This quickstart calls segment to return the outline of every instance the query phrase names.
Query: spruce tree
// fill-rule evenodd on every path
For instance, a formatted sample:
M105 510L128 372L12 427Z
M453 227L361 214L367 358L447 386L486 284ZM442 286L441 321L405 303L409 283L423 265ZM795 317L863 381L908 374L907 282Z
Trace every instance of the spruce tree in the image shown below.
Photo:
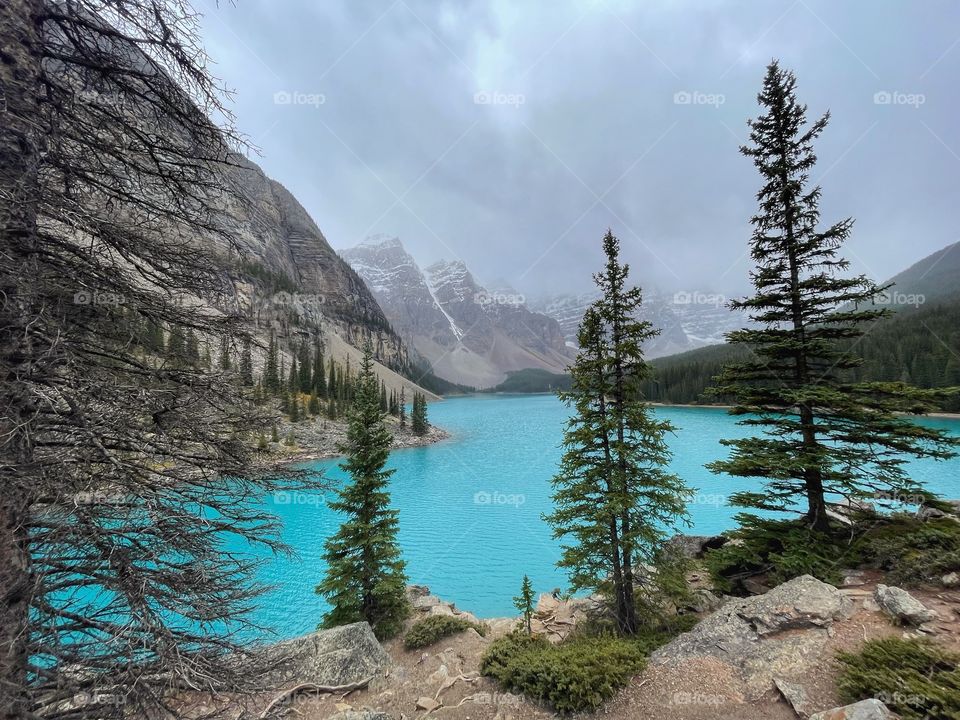
M407 416L405 396L405 388L401 387L399 405L400 428L405 430L407 422Z
M249 387L253 385L252 343L250 337L244 338L239 365L239 371L241 379L244 385Z
M330 503L331 508L347 517L337 532L325 544L326 576L316 590L333 606L324 617L322 627L330 627L366 620L379 638L391 637L399 629L408 612L405 590L406 577L397 538L398 511L391 509L388 482L394 470L385 468L392 439L385 425L381 410L378 383L373 371L372 349L366 345L353 404L348 413L347 441L342 449L347 459L341 466L350 476L350 481L338 491L337 499Z
M326 391L325 367L323 351L319 339L315 340L312 376L313 389L319 398L326 398Z
M730 306L747 312L758 327L728 333L728 340L752 349L754 357L723 369L713 393L735 399L734 415L744 417L739 424L764 431L758 436L722 441L732 449L730 458L707 465L714 472L765 480L763 491L735 493L730 500L737 506L773 511L796 512L799 504L808 525L819 532L829 530L828 510L830 502L882 493L919 496L924 492L903 468L909 456L943 459L952 456L956 442L941 431L917 425L896 413L920 413L932 410L938 395L896 382L850 382L846 376L863 362L852 350L857 340L890 311L871 303L884 290L864 276L846 276L849 263L838 252L852 230L853 219L845 219L820 230L820 188L809 184L809 173L817 160L812 145L827 125L829 113L807 125L806 107L797 101L794 74L770 63L758 99L764 113L749 122L751 143L740 151L753 160L763 179L750 247L755 266L751 276L756 293Z
M641 313L641 289L627 287L628 266L619 262L619 240L608 230L602 242L607 261L604 271L593 276L602 296L585 313L578 335L581 350L571 370L572 388L559 396L575 410L564 433L564 451L559 472L553 479L555 511L546 517L557 538L565 541L559 566L568 570L573 589L595 589L611 596L619 632L629 635L638 630L633 569L640 562L653 563L670 527L685 517L685 504L690 492L679 478L665 470L671 456L664 437L674 429L670 423L656 419L649 404L643 400L637 387L650 373L641 351L643 342L659 334L648 322L635 320Z
M415 392L414 394L411 417L411 428L414 433L419 436L425 435L429 427L427 419L427 406L425 397L422 393Z
M280 375L278 365L278 351L276 339L272 332L269 341L267 355L264 370L263 386L266 392L272 395L276 395L280 389Z
M389 407L388 396L384 380L381 380L380 393L380 403L381 411L386 415L389 411Z
M299 347L298 358L298 376L299 392L309 394L312 390L311 362L309 349L304 341Z
M526 631L528 635L532 634L531 620L533 615L534 605L533 606L535 596L531 581L527 575L523 575L521 590L519 595L513 598L514 606L521 612Z

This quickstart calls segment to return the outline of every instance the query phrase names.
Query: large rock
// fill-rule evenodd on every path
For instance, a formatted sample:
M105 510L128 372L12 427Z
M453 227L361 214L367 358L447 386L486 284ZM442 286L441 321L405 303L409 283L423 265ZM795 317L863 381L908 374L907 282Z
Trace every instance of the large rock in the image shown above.
M706 536L697 536L678 534L667 540L666 547L676 552L681 556L692 559L702 557L707 550L719 548L728 543L728 538L722 535Z
M380 674L390 662L389 656L379 643L367 622L359 622L348 625L321 631L270 646L263 651L262 661L269 670L262 678L262 684L271 687L279 687L292 683L312 683L337 686L357 682Z
M787 680L801 677L818 662L828 628L834 621L848 616L853 609L852 602L835 588L809 576L801 576L779 586L762 596L731 600L689 632L681 635L652 654L653 663L678 666L689 660L700 658L715 658L732 667L733 671L741 676L750 695L757 696L773 689L774 676ZM805 630L805 632L785 632L790 630Z
M892 587L881 584L876 587L874 596L877 602L884 611L903 624L918 626L936 619L937 614L927 608L906 591L898 587Z
M876 699L869 699L849 705L821 712L811 716L809 720L890 720L896 717L882 702Z

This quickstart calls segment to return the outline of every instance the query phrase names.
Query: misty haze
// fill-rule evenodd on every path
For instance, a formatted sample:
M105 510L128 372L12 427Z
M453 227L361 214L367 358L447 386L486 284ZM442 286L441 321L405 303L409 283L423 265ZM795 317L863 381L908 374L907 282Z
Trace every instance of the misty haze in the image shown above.
M960 248L958 228L960 7L956 2L691 1L305 0L4 0L0 15L0 720L542 719L560 717L793 720L960 718Z

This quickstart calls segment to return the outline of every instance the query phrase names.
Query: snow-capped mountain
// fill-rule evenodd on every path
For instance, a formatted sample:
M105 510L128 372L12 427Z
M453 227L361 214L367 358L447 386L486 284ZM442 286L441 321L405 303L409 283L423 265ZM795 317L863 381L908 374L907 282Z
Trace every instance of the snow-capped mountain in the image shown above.
M399 239L380 235L340 253L371 289L394 329L425 359L431 363L435 374L450 381L478 387L488 387L500 383L509 371L535 367L562 373L574 356L566 344L559 325L554 319L528 309L522 296L505 290L491 291L479 284L461 261L437 262L422 270L404 248Z
M645 348L648 359L670 355L705 346L725 342L725 333L744 326L747 321L744 315L726 308L726 298L719 295L696 292L663 293L652 290L644 290L643 317L661 330L660 335L650 341ZM568 346L576 347L577 331L586 308L600 296L594 292L577 295L564 295L549 297L530 304L532 308L557 320Z

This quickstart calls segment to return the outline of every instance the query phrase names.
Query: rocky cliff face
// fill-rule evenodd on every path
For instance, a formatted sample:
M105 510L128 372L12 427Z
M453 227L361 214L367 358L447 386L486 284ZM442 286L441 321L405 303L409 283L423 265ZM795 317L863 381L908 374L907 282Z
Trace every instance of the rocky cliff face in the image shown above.
M721 296L701 293L679 293L669 294L645 289L642 317L661 330L660 335L647 343L645 350L648 359L666 356L706 346L725 342L724 333L744 326L748 322L742 313L732 311L726 307L726 299ZM546 298L530 304L532 308L558 321L566 343L576 348L577 330L586 308L599 297L595 292L577 295L563 295Z
M378 236L342 254L367 283L379 301L392 325L417 352L430 362L436 374L450 381L485 388L499 383L509 371L533 367L562 373L573 358L572 351L566 346L558 323L553 319L529 309L520 295L498 291L491 292L478 283L461 261L438 262L422 270L397 239Z
M224 248L224 265L234 281L237 296L227 300L249 314L258 324L274 327L280 336L295 336L305 328L314 327L326 335L334 333L354 347L360 347L368 340L372 342L378 359L394 369L404 369L408 363L407 351L398 335L393 332L376 299L355 271L337 255L313 220L292 194L279 183L267 177L255 163L237 156L236 166L227 171L227 180L237 192L224 201L222 221L243 253Z

